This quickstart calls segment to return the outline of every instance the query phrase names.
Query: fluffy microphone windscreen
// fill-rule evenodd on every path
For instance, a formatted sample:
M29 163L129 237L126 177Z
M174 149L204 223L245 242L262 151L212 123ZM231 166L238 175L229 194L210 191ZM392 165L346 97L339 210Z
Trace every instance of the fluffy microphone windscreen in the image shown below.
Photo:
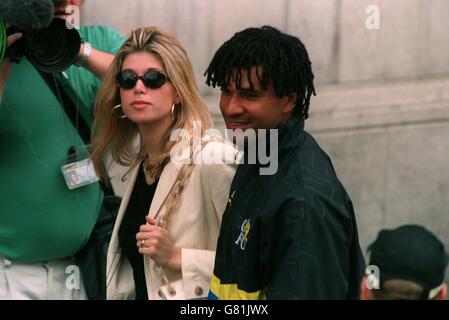
M51 0L0 0L0 19L4 20L11 25L25 31L39 29L47 27L53 19L53 4Z

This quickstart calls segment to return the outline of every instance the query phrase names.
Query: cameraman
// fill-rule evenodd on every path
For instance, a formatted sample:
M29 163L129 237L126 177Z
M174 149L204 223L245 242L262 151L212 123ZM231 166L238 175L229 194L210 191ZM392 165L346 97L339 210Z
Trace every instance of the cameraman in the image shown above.
M0 299L85 299L86 295L79 272L72 258L86 243L96 221L103 196L99 184L95 183L69 190L62 174L62 165L77 162L88 157L86 148L76 129L67 116L59 100L29 60L24 58L16 65L6 59L0 66L0 176L2 180L0 184ZM76 66L71 66L62 73L54 75L59 86L75 104L78 112L90 125L92 121L92 106L100 81L124 39L114 29L104 26L82 26L79 30L82 42ZM67 19L66 9L70 5L81 7L83 0L53 0L54 16ZM8 46L21 38L20 33L8 36ZM76 150L76 159L68 159L69 150ZM17 5L12 0L10 6ZM48 2L49 15L51 6Z

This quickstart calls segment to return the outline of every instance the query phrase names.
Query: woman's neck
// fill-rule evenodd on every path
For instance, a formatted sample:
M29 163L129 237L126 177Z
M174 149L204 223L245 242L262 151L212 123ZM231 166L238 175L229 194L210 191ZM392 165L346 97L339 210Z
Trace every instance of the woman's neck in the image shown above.
M152 124L138 125L144 148L147 155L150 160L155 159L162 153L163 145L163 139L166 134L169 124L165 124L160 122Z

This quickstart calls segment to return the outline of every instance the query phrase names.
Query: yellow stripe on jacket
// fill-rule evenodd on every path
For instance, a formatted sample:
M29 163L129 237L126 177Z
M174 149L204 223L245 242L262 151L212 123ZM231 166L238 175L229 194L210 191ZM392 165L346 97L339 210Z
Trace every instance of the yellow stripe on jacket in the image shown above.
M211 280L210 290L213 297L219 300L267 300L264 292L260 290L255 292L247 292L242 290L237 287L237 284L221 284L221 280L214 275L212 275ZM209 297L211 298L211 294Z

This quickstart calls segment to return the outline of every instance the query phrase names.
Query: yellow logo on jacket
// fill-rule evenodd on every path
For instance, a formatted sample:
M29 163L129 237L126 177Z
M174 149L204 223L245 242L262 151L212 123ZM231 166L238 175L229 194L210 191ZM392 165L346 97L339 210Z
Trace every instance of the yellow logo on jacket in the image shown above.
M250 222L252 220L248 219L245 219L247 220L244 220L241 227L241 231L239 236L235 243L235 244L239 246L241 250L245 250L248 239L248 237L247 239L251 227Z

